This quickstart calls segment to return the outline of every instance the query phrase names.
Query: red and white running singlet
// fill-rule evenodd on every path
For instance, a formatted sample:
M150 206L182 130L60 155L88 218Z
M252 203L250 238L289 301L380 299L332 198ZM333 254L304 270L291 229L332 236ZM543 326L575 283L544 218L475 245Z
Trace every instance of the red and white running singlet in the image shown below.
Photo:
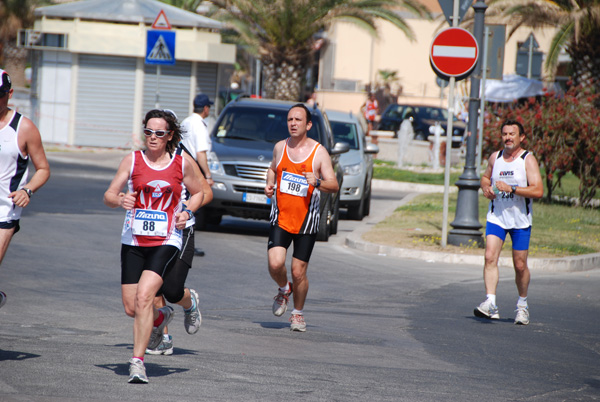
M281 158L277 165L276 191L271 210L271 225L277 225L288 233L297 234L313 234L318 232L320 213L320 191L308 183L302 172L314 172L314 160L317 150L321 145L317 143L308 157L302 161L293 161L288 154L288 139L285 143Z
M175 153L168 165L160 169L150 168L143 151L134 151L128 186L129 191L138 193L134 209L127 211L122 232L122 243L131 246L151 247L165 245L171 245L181 249L182 241L182 231L175 228L175 214L182 210L182 189L184 161L179 152Z

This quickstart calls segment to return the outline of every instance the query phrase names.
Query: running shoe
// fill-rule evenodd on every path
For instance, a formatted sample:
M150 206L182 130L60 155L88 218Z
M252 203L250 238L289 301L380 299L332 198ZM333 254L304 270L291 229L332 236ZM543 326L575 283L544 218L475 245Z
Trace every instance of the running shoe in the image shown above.
M493 304L490 300L485 300L487 301L482 302L479 306L474 309L474 314L476 317L483 318L492 319L496 320L500 318L499 316L498 307Z
M173 355L173 339L171 335L163 335L163 339L156 349L151 349L147 348L145 353L152 355Z
M128 382L131 383L139 383L146 384L148 383L148 379L146 375L146 372L144 364L141 360L132 358L130 361L130 366L129 370L130 374Z
M0 308L6 303L7 299L7 297L5 293L1 291L0 292Z
M196 291L190 288L190 293L192 298L193 304L193 308L189 311L184 311L185 316L184 321L184 326L188 334L194 334L198 331L202 321L202 317L199 308L199 299L198 295Z
M291 326L290 325L290 330L294 331L305 332L306 330L306 324L303 315L297 314L292 314L290 318Z
M515 319L514 324L519 325L528 325L530 321L529 318L529 314L528 307L525 307L517 306Z
M164 329L170 322L174 315L174 310L170 306L166 306L159 309L163 314L164 316L163 322L157 327L153 327L149 342L146 349L156 349L161 342L163 337Z
M292 283L289 283L289 291L285 293L279 290L278 295L274 297L274 301L272 309L275 316L282 316L287 310L287 306L289 301L289 297L292 292Z

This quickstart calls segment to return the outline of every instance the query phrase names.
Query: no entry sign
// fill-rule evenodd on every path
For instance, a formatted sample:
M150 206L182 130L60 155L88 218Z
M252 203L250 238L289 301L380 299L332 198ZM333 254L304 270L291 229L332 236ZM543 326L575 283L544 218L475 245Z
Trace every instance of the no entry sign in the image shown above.
M461 28L453 27L441 31L434 39L431 45L430 54L430 62L435 72L443 78L454 77L458 79L466 78L476 65L479 54L479 50L477 42L474 36L466 30Z

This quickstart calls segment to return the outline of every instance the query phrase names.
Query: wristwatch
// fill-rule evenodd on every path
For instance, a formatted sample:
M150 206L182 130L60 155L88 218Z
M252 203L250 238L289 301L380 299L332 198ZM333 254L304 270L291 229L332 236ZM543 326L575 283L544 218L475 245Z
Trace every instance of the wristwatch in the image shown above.
M517 187L518 186L515 185L511 186L511 193L513 193L513 195L516 191Z
M31 198L33 194L32 190L28 189L30 188L22 187L21 190L25 191L29 198Z
M188 220L192 218L193 216L194 218L194 213L190 210L189 209L185 209L181 212L187 212L189 217Z
M321 180L317 178L316 181L316 183L314 187L317 188L320 186L321 182Z

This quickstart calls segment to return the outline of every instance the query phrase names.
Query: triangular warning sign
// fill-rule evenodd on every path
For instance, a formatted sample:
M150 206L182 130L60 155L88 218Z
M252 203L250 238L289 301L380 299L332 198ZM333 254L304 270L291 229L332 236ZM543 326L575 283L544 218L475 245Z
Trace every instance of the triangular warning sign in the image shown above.
M161 10L157 16L152 26L153 29L163 29L170 30L171 26L166 16L165 12L161 8Z
M173 56L172 56L166 43L161 33L158 38L152 49L148 55L146 59L153 61L169 61L173 60Z

